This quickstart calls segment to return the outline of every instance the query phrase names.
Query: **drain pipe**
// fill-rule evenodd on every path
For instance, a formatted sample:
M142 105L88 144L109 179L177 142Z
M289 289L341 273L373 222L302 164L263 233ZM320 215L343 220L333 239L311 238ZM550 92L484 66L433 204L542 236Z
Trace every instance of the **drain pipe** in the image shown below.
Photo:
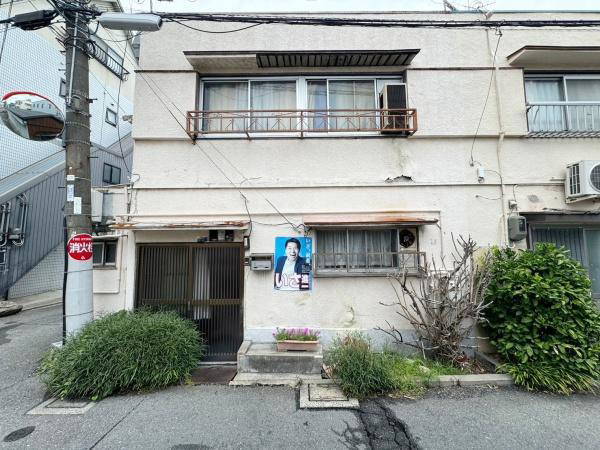
M505 186L503 177L502 152L505 134L504 124L500 99L500 91L498 78L499 70L496 59L497 55L492 47L490 35L492 30L488 28L486 31L487 44L492 60L496 105L498 121L499 133L496 149L496 155L498 171L498 175L500 180L500 192L502 223L502 238L500 244L504 244L509 245L508 241L507 218L507 212L505 198ZM485 13L486 20L490 20L493 14L492 12ZM502 34L498 29L498 39L501 39Z

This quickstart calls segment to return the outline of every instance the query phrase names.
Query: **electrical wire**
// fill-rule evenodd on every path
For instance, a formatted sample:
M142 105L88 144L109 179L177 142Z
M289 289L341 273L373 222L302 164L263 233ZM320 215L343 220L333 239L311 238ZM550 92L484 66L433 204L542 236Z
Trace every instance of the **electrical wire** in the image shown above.
M172 20L172 22L174 22L184 27L197 31L205 33L216 34L223 34L232 33L245 30L262 25L264 25L261 23L253 24L248 26L233 30L223 31L215 31L205 30L190 26L180 21L176 20Z
M7 38L7 32L9 28L10 24L8 21L5 26L5 30L3 36L2 43L0 47L0 63L1 63L4 50ZM14 0L10 0L10 3L8 11L8 15L9 19L11 17Z
M493 56L493 66L492 71L489 82L486 96L481 114L479 118L475 133L471 144L470 153L470 160L469 164L473 167L475 162L473 153L476 140L477 136L479 132L488 102L491 91L492 84L495 76L496 76L495 63L500 41L503 35L499 29L498 31L498 37L495 49Z
M537 28L550 26L571 27L600 27L600 20L433 20L429 19L419 20L397 19L367 19L332 17L314 17L271 15L225 14L181 13L155 13L166 21L195 21L218 22L229 22L265 24L306 25L343 27L344 26L367 27L424 28L447 28L451 29L466 28L494 28L509 27Z
M117 111L117 133L119 145L121 156L129 177L131 176L131 171L129 168L124 155L120 130L119 117L119 112L118 114L120 103L120 97L122 84L123 80L122 77L117 77L119 81L117 96L117 103L116 107ZM127 51L127 45L124 46L123 61Z

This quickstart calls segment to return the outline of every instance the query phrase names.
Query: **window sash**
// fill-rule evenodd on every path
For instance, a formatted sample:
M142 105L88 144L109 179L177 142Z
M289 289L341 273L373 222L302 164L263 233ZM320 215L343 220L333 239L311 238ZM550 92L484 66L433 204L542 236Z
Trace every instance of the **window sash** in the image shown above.
M116 184L120 184L121 180L121 170L120 168L104 162L103 171L103 182L116 185Z
M316 265L317 271L324 273L330 272L335 273L374 273L381 272L385 273L394 272L405 266L418 250L418 238L415 242L413 249L404 249L399 243L399 236L400 228L355 229L348 228L332 230L317 230L317 260ZM402 257L402 253L407 253L407 258ZM414 233L418 236L417 231L410 228Z

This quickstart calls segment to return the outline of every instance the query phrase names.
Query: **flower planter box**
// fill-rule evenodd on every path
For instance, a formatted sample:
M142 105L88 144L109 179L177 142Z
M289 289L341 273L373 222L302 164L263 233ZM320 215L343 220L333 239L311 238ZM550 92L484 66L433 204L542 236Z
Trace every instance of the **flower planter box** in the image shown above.
M287 340L277 341L277 352L290 351L316 351L319 343L319 341L308 341Z

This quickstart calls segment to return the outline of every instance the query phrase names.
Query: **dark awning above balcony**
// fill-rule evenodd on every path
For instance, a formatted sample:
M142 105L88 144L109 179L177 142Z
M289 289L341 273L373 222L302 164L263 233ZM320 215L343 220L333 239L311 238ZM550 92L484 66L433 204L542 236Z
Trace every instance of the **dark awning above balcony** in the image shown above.
M416 49L407 49L403 50L347 50L273 51L269 52L263 51L183 51L184 55L195 69L204 71L225 70L272 69L299 68L328 68L351 67L363 68L376 67L399 67L409 65L420 50Z
M410 64L414 57L419 53L419 49L410 49L408 50L400 50L380 51L376 50L352 51L288 51L266 52L256 52L257 65L262 68L301 67L369 67L392 66L404 66Z

